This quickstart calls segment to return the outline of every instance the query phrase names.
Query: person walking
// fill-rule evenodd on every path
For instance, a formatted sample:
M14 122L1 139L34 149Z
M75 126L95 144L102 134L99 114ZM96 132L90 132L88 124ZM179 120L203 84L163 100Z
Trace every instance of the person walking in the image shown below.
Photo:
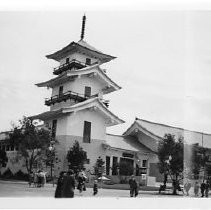
M62 196L62 191L64 179L65 172L63 170L62 173L61 171L58 179L57 184L57 185L55 193L55 198L61 198Z
M73 171L71 170L70 169L64 177L63 185L62 190L62 197L68 198L72 198L74 197L75 181L74 177L73 176Z
M35 171L34 176L34 182L33 180L34 184L34 187L37 187L38 181L38 175Z
M93 193L94 197L98 192L98 187L97 180L94 180Z
M46 183L46 173L43 171L40 172L41 182L41 187L44 187Z
M186 192L187 196L189 196L189 191L191 187L191 183L188 181L187 181L184 186L184 188Z
M194 193L197 198L198 196L200 186L198 182L199 181L196 181L194 187Z
M136 197L138 194L138 185L134 175L133 174L129 180L130 192L130 197Z
M83 184L84 180L82 174L82 172L79 172L77 181L78 181L77 189L79 190L79 193L82 193L83 188Z
M202 182L200 187L201 189L201 197L204 197L205 185L207 184L204 183L204 179L203 182Z
M33 178L33 173L32 170L29 174L29 186L30 188L33 182L34 176Z
M207 179L205 186L205 197L208 197L209 193L209 188L210 186L208 181Z
M38 178L37 183L37 187L40 188L42 183L42 181L41 170L39 170L37 174L37 180Z

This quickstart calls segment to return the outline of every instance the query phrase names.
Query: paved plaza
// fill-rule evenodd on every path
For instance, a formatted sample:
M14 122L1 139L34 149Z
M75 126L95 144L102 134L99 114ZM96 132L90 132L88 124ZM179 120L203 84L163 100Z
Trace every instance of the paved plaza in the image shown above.
M99 188L99 192L97 196L92 196L92 188L87 188L87 190L81 194L75 189L75 197L72 199L55 199L54 194L56 187L55 185L53 188L52 184L48 184L43 188L39 188L29 187L27 183L25 182L0 181L0 209L17 208L25 209L34 208L46 208L50 209L73 208L89 208L122 208L120 209L129 208L138 209L147 207L152 209L156 208L160 208L164 209L172 207L177 208L190 208L188 209L199 208L197 209L206 208L210 205L210 199L205 198L203 199L190 199L194 197L192 192L190 197L180 195L174 196L170 194L163 194L159 195L157 191L139 191L139 195L135 198L129 198L129 190L103 189ZM167 192L171 194L171 191Z
M0 197L50 197L54 198L54 193L56 188L56 184L53 188L53 184L46 184L44 188L39 188L29 187L27 183L25 182L2 181L1 181L0 182ZM99 191L96 197L121 197L125 198L129 197L129 190L106 189L99 188ZM160 194L159 195L157 191L139 191L139 193L138 197L173 197L182 198L181 194L176 196L165 194ZM75 197L94 197L92 194L93 191L92 188L87 188L86 192L79 193L78 190L75 190Z

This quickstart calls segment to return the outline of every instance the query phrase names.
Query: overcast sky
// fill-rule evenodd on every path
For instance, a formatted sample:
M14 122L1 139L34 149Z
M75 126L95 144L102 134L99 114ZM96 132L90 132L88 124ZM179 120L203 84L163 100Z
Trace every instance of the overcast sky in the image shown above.
M156 122L182 127L193 130L211 133L211 12L160 11L114 12L93 12L89 11L85 13L87 17L85 36L85 41L107 54L117 56L117 58L102 67L107 69L107 73L122 89L106 96L110 101L110 110L127 123L112 127L108 129L109 133L121 134L129 127L136 117ZM51 96L51 90L37 87L33 84L52 78L53 67L59 66L57 62L48 59L44 56L62 48L72 41L78 41L80 37L81 23L83 12L63 11L61 12L0 12L0 19L0 62L0 131L5 131L11 128L11 121L16 122L24 115L28 116L38 114L50 109L44 105L44 98Z

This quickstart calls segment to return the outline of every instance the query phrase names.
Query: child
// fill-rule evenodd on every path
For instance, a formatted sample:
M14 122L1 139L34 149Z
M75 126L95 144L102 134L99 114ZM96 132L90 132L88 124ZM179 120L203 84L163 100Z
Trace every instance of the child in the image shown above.
M94 197L98 192L98 189L97 180L95 180L94 183L93 189L93 193Z

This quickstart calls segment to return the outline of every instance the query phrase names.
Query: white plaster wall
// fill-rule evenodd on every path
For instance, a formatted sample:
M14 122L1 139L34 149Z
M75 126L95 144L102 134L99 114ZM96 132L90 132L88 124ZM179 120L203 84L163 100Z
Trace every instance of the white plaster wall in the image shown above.
M61 117L57 119L57 122L56 135L66 135L67 131L67 116L63 116L65 117Z
M91 95L97 94L97 93L101 92L101 90L106 86L103 83L96 79L96 77L92 78L84 76L80 76L82 77L76 79L73 81L65 82L64 84L57 86L52 89L52 96L58 95L59 93L59 87L62 86L63 86L63 93L67 92L68 91L72 91L80 94L84 94L85 92L85 86L87 86L91 87Z
M91 139L95 139L104 140L106 139L106 130L105 119L100 115L98 111L85 110L81 110L83 111L80 111L70 115L67 120L67 135L70 135L79 136L83 137L84 121L88 121L91 122Z
M86 58L90 58L91 60L91 64L97 62L98 60L98 59L90 57L91 56L87 56L79 53L72 53L74 54L70 54L66 56L66 57L60 60L60 65L64 64L65 62L66 64L66 58L70 57L69 58L70 62L72 59L75 59L84 63L86 62Z
M54 103L56 104L52 105L51 104L50 111L54 111L62 108L72 106L74 103L75 105L75 100L71 99L69 99L65 102L63 101L59 103Z
M93 77L89 78L91 77L82 76L81 78L77 78L73 84L72 82L72 87L71 85L72 90L81 94L84 94L85 90L85 86L90 86L91 88L91 95L97 94L97 93L101 92L102 88L104 88L103 82L102 84L98 79L97 81L96 77Z
M60 168L63 170L66 170L68 165L68 163L66 159L67 151L68 151L70 147L72 147L75 141L78 141L80 146L81 147L82 147L85 152L86 150L87 156L87 157L90 161L90 163L89 164L85 164L85 168L88 170L91 170L93 173L93 168L95 164L97 159L100 156L104 161L105 159L105 150L102 145L102 140L97 139L93 139L92 138L91 143L83 143L83 139L81 136L67 135L65 136L57 136L57 139L59 143L57 146L58 155L61 160Z

